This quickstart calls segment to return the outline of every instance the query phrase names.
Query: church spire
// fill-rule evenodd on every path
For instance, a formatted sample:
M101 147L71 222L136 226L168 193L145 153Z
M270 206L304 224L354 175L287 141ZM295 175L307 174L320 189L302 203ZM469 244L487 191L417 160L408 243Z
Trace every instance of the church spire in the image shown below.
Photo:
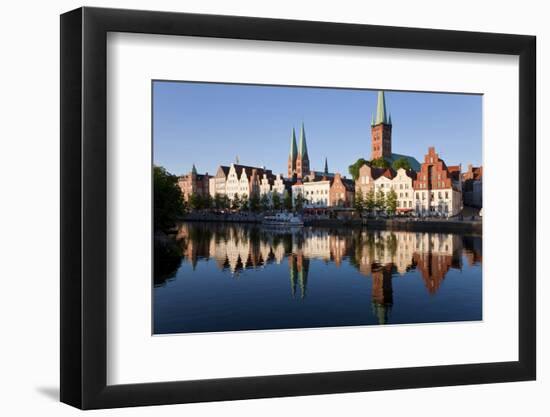
M390 124L388 122L386 108L385 98L384 91L379 91L378 93L377 106L377 110L376 114L375 125L382 124L380 123L386 124Z
M298 147L297 156L295 166L295 171L297 178L301 179L307 176L310 172L310 165L307 148L305 130L303 121L302 123L299 142ZM290 168L290 162L289 165Z
M197 170L195 165L193 162L192 169L191 173L195 175L197 175Z
M297 149L296 140L295 129L293 128L292 130L291 139L289 156L289 160L294 162L296 160L297 154Z
M303 159L308 159L308 157L306 139L304 124L302 121L302 123L300 135L300 139L298 148L298 152L299 156Z
M329 171L328 170L328 164L327 157L325 157L324 172L325 175L328 175Z

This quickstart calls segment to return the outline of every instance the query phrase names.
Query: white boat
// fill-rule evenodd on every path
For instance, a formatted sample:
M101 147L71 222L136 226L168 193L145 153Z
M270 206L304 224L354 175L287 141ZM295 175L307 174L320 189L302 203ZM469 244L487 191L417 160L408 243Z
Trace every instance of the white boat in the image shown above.
M304 223L301 217L292 213L277 213L272 216L265 216L263 220L263 225L269 225L298 227L302 227Z

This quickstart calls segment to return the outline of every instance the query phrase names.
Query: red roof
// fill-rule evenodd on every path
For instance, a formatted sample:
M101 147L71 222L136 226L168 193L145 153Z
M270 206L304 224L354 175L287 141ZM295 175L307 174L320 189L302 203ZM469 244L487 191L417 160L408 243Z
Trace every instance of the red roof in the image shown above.
M459 181L460 179L460 175L461 169L460 165L454 165L452 166L448 166L449 177L456 181Z

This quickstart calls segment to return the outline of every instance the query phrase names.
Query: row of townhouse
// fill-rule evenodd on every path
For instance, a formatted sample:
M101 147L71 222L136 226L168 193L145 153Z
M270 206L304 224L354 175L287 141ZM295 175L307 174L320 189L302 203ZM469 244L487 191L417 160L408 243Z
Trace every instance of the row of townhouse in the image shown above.
M270 198L275 192L282 196L288 188L288 181L280 174L275 175L264 167L255 167L236 164L232 164L229 166L220 166L215 176L210 178L209 183L209 192L212 197L216 195L227 195L229 199L233 199L237 195L240 197L245 196L249 199L251 195L262 195L267 194Z
M391 190L395 191L397 198L397 212L414 212L420 215L429 215L436 214L449 217L459 214L463 207L461 166L447 166L435 151L435 147L430 147L418 172L401 168L396 171L390 168L375 168L365 164L359 169L359 176L356 182L356 190L364 196L371 191L377 192L382 191L387 195Z
M414 190L413 186L417 176L415 171L401 168L396 171L390 168L375 168L365 164L359 169L359 176L356 182L356 192L361 194L364 199L369 192L379 193L381 190L387 196L393 188L397 196L397 212L404 212L412 211L414 208Z
M298 180L292 187L292 197L294 205L299 196L302 198L304 208L350 207L353 205L355 190L355 185L353 181L342 176L338 173L325 175L319 177L312 174L312 177L308 178L304 181Z
M396 171L391 168L378 168L365 164L359 169L359 176L355 182L338 174L330 174L325 163L325 172L312 171L301 178L294 177L287 179L280 174L276 175L264 167L256 167L234 164L227 166L219 166L215 176L197 173L195 165L190 173L179 178L178 182L186 200L194 193L201 195L226 195L230 198L255 195L272 197L275 192L281 196L291 191L293 202L300 196L306 208L352 207L356 194L361 194L364 199L371 190L376 194L383 192L386 197L391 190L395 191L397 198L397 209L399 213L413 212L421 216L436 214L449 217L459 214L463 207L463 192L469 184L473 198L481 207L481 168L470 168L466 174L461 174L461 166L447 166L431 146L420 167L419 171L400 169Z

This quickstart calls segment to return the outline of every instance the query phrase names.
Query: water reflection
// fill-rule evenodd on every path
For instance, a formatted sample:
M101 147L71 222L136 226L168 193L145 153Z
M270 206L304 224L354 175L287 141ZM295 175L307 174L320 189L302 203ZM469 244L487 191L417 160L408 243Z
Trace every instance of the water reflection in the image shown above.
M179 268L182 259L190 264L194 270L201 261L214 261L217 269L229 279L238 279L244 271L268 269L276 265L288 264L289 298L297 302L305 300L308 295L308 284L311 262L317 261L340 268L344 265L350 265L363 277L370 280L371 313L378 324L388 323L394 303L394 279L404 279L415 271L421 276L427 295L436 295L450 269L462 270L464 261L469 266L479 265L482 260L481 237L441 233L424 233L393 231L370 231L359 229L332 229L304 228L296 231L284 230L271 230L252 225L200 223L185 223L180 226L174 240L155 247L155 286L161 287L174 277ZM332 278L339 279L339 273ZM261 273L256 277L261 280Z

